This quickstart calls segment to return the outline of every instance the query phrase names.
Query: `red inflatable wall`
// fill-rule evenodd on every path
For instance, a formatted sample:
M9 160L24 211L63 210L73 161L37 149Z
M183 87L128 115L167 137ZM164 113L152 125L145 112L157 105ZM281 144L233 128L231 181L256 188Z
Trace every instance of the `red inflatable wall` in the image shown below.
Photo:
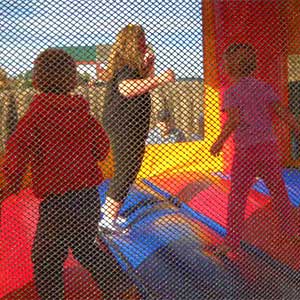
M289 17L289 12L298 6L297 1L292 0L286 5L282 5L281 1L272 1L257 0L255 1L215 1L207 3L211 1L203 1L204 17L204 64L210 67L215 66L217 70L214 75L215 79L210 79L213 75L211 71L205 83L214 82L215 86L219 86L222 95L222 90L227 88L230 82L222 67L222 56L225 49L231 44L237 42L242 42L251 44L256 48L258 57L258 67L256 72L256 76L271 84L280 95L283 103L288 104L287 75L287 65L289 50L294 43L291 40L298 30L291 22L295 20ZM288 129L280 120L276 119L276 131L279 138L279 144L281 149L284 154L284 163L288 164L290 157L290 150L286 142L288 138ZM227 167L230 167L230 163L233 151L232 143L226 152L224 157ZM215 57L211 54L215 49ZM207 71L204 75L208 75Z

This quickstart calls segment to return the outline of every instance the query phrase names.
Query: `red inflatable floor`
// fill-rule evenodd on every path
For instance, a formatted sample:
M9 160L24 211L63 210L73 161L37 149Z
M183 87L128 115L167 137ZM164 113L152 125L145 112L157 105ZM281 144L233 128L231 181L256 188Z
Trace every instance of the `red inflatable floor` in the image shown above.
M185 202L192 208L217 222L222 226L226 227L228 195L230 187L230 182L216 177L212 182L209 178L197 173L192 174L169 176L165 174L161 176L149 179L149 180L160 188L178 197ZM269 203L270 198L255 191L251 191L248 200L246 210L246 218L248 218L253 212Z
M253 246L266 255L279 266L290 268L295 271L300 271L300 242L287 237L281 232L278 226L278 221L272 210L270 197L262 194L252 189L249 195L246 208L246 220L244 228L244 235L243 239L248 245ZM189 191L191 193L185 193L188 205L196 211L208 217L217 222L224 227L227 227L227 199L230 187L230 180L226 180L216 177L213 181L198 174L190 174L170 176L164 175L149 179L152 183L174 195L183 195L182 190ZM261 275L264 273L261 269L255 267L258 262L257 257L252 259L243 252L240 257L236 257L237 261L241 266L243 271L251 270L251 274L256 272ZM300 228L300 212L296 211L294 220ZM202 187L198 190L193 187L196 183ZM256 279L256 275L251 277ZM264 266L265 270L269 269Z
M37 222L40 200L34 197L31 190L27 189L18 196L13 196L3 201L0 232L0 299L12 300L16 299L33 300L37 297L33 282L33 274L31 258L30 254ZM275 261L296 271L300 270L300 244L287 238L280 232L276 218L272 211L269 198L256 192L251 192L247 207L245 227L243 240L250 245L255 246L267 254ZM199 177L198 181L189 182L187 177L176 176L162 179L157 178L152 182L172 193L189 196L189 204L192 208L216 221L226 228L226 219L228 186L210 182L204 178ZM101 292L97 291L91 278L70 255L65 266L66 295L68 299L101 299ZM239 264L243 275L253 280L266 280L274 269L262 262L252 255L248 255L244 253L235 257L235 262ZM201 231L201 238L205 239L205 234L208 241L212 239L212 230L204 226ZM222 239L216 238L219 244Z
M26 189L17 196L12 196L6 199L2 204L0 235L0 298L12 292L21 288L16 295L20 296L23 290L25 295L30 294L33 288L32 279L33 281L33 268L31 260L31 249L38 219L38 208L41 200L35 197L30 189ZM65 273L74 273L82 268L77 263L70 254L65 266L69 270ZM26 296L17 298L11 294L8 299L28 299L32 300L34 298L26 298ZM69 289L71 294L73 284L72 282Z
M99 300L103 299L101 293L88 273L80 265L73 267L67 267L64 272L65 280L65 300L80 300L84 299ZM1 300L39 300L33 280L27 283L19 288L1 298Z

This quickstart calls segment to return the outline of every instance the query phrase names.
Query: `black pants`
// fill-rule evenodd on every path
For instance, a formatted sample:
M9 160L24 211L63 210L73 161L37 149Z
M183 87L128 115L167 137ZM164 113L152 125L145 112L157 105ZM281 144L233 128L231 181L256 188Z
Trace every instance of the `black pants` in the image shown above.
M105 293L113 293L114 289L122 290L131 285L130 280L117 263L114 257L110 254L101 250L95 241L97 233L97 225L99 217L100 203L98 193L96 188L67 193L64 195L54 195L50 196L43 201L40 208L40 217L35 238L32 256L34 267L35 282L41 299L58 300L64 299L64 290L63 265L68 255L69 248L71 248L74 256L86 269L88 269L101 290ZM111 297L108 299L119 299Z
M120 122L120 125L116 125L106 126L106 130L109 134L114 160L115 173L110 185L107 195L116 201L121 202L125 199L131 186L134 182L139 171L143 160L145 149L145 144L149 129L149 123L147 113L145 113L146 116L135 123L128 124Z

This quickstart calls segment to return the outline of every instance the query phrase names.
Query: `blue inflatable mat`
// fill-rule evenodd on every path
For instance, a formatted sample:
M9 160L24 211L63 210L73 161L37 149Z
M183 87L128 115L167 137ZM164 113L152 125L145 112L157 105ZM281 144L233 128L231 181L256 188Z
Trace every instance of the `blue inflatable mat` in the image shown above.
M193 211L188 211L183 207L167 201L162 201L150 194L135 189L131 189L120 212L123 215L127 213L127 221L123 226L131 229L125 234L103 235L104 240L124 270L130 274L139 287L144 298L148 300L152 299L161 300L171 299L176 300L191 299L198 295L202 300L218 299L223 300L236 299L235 295L240 295L238 291L241 284L240 274L233 266L227 268L202 252L202 241L193 231L188 222L178 222L170 220L170 216L181 216L193 218ZM102 205L105 201L105 197L110 181L106 181L98 188ZM163 221L162 216L168 216L168 220ZM205 222L207 219L201 217Z
M120 211L121 214L132 208L136 208L128 217L124 227L130 226L130 230L129 233L121 236L115 235L113 237L113 241L126 258L133 268L137 268L144 260L159 249L192 233L190 228L181 224L170 224L169 227L155 225L155 221L164 216L181 213L179 210L173 207L159 207L163 202L152 203L153 196L147 193L141 192L135 189L131 189ZM99 192L102 205L105 201L105 196L109 185L109 181L106 181L99 186ZM118 257L118 253L114 253L122 266L126 269L127 265L121 257ZM143 203L144 204L139 207L139 203ZM114 248L110 250L114 252ZM146 203L148 199L149 204Z

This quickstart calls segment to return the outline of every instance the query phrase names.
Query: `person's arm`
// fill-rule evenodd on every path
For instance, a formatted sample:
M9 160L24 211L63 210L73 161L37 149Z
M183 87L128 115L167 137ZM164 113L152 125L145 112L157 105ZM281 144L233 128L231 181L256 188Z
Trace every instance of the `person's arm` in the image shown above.
M20 121L17 126L15 131L7 141L6 146L5 158L3 166L3 172L6 180L6 184L5 195L7 196L10 194L17 193L20 191L23 178L29 164L32 155L32 148L34 141L34 123L38 116L34 116L34 112L35 108L31 106L28 111Z
M162 86L168 83L169 82L174 82L175 80L175 75L173 71L172 70L168 70L156 76L150 76L144 79L133 79L123 80L119 85L119 92L124 96L128 98L134 97L137 96L142 95L160 86Z
M220 134L215 142L212 146L210 150L211 154L215 156L218 156L222 149L225 143L230 136L235 130L238 126L240 122L240 114L238 109L236 108L231 108L226 110L227 114L227 119L222 129Z
M296 118L295 117L288 108L278 101L276 101L271 106L273 110L280 119L288 125L291 129L295 131L296 135L298 135L300 138L300 125Z

